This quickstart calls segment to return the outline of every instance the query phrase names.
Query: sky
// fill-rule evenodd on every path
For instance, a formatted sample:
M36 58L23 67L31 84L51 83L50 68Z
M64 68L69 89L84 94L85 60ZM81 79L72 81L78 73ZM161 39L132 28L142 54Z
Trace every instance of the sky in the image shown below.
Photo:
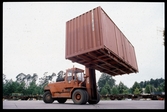
M5 74L7 79L16 80L16 76L20 73L28 74L32 75L37 72L38 78L43 77L44 73L47 73L47 75L51 75L53 73L57 73L62 70L65 72L67 68L78 67L85 70L84 65L74 63L69 60L65 59L65 42L66 22L78 16L99 6L103 9L123 33L130 42L134 46L137 62L139 72L135 73L113 76L112 78L116 80L116 84L122 82L128 87L133 87L134 82L149 81L150 79L165 78L165 47L163 44L163 31L165 28L165 2L3 2L3 74ZM96 81L98 81L102 73L96 70Z

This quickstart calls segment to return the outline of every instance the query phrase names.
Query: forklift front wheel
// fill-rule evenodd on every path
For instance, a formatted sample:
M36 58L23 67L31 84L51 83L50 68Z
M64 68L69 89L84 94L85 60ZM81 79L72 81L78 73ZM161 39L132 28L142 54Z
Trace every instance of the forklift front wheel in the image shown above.
M54 101L54 99L53 99L51 94L50 91L46 91L43 96L43 101L46 103L53 103Z
M85 92L81 89L77 89L73 92L72 97L72 99L75 104L85 104L86 102L86 96Z

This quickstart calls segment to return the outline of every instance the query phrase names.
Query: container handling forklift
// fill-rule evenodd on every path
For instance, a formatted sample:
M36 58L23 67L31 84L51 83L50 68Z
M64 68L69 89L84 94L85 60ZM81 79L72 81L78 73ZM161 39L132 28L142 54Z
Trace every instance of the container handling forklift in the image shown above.
M76 62L85 66L85 71L81 69L74 67L70 69L67 69L65 75L63 79L59 79L54 83L50 83L44 87L44 91L43 100L46 103L53 103L55 99L60 103L65 103L67 99L72 99L75 104L86 104L87 102L90 104L97 104L100 100L100 95L97 90L95 69L101 72L106 73L112 76L134 73L138 72L138 68L137 63L134 47L111 19L100 6L81 15L66 22L66 54L65 58L71 60L72 62Z
M74 68L74 67L70 69L67 69L64 77L63 80L59 80L58 82L53 83L49 83L49 84L45 86L44 90L43 101L46 103L53 103L55 99L56 100L60 103L65 103L67 99L72 99L75 104L86 104L87 102L90 104L97 104L100 100L100 96L98 92L97 91L96 80L95 73L95 69L93 69L85 67L85 70L86 74L84 74L84 70L78 68Z

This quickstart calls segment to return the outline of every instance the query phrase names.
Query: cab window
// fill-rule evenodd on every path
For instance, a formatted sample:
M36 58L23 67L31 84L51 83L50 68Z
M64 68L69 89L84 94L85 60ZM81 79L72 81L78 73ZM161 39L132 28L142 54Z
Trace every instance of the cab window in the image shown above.
M72 80L72 72L68 71L67 74L67 80L70 81Z
M80 72L76 73L76 74L79 81L84 81L84 73L83 72Z

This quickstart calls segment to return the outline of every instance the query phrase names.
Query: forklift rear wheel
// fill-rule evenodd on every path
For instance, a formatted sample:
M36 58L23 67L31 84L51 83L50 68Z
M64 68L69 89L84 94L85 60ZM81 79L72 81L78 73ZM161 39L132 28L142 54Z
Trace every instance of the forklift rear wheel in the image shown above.
M68 100L65 98L60 98L56 100L60 103L64 103Z
M53 103L54 101L54 99L53 99L51 94L50 91L46 91L43 96L43 101L46 103Z
M87 98L85 93L84 90L80 89L76 89L73 93L72 95L72 99L75 104L85 104L86 102L86 100Z

